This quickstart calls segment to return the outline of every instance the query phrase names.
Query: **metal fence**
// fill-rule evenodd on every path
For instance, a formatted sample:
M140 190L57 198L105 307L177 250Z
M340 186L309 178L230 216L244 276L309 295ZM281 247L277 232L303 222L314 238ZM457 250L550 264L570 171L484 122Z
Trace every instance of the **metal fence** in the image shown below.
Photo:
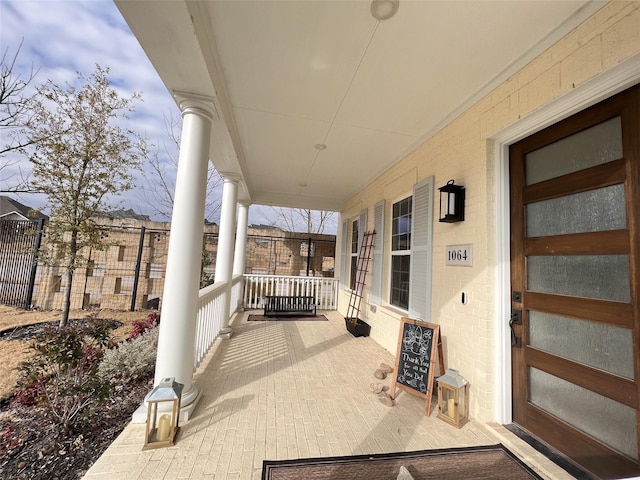
M42 239L43 221L36 221L5 220L0 222L0 304L24 308L29 308L32 302L32 297L35 286L37 266L36 257Z
M85 263L74 272L71 296L71 308L106 308L118 310L157 308L161 301L164 284L169 235L169 229L127 225L102 225L103 248L81 251ZM41 245L37 242L42 238L42 247L46 248L46 224L44 231L32 222L2 221L1 225L0 260L0 304L10 305L22 308L58 309L62 307L66 284L65 273L62 266L35 264L35 253ZM282 232L273 228L279 235L259 235L251 233L251 226L247 244L245 274L333 277L335 260L335 237L327 235L310 235ZM211 284L214 280L218 240L217 226L207 225L203 240L201 287Z
M311 237L306 234L289 234L285 236L259 235L247 235L245 274L294 276L333 277L335 264L335 238L327 235L318 235ZM205 236L205 249L209 243L207 234ZM216 266L210 264L209 268L214 271ZM206 266L204 271L209 271Z

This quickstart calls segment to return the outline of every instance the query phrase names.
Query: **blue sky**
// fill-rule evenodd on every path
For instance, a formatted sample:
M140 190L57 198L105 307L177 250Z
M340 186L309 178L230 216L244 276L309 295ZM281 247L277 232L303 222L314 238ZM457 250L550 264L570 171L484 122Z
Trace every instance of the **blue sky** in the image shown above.
M38 1L23 0L17 1L0 0L0 42L3 52L8 49L7 57L12 58L18 48L20 50L14 72L26 79L32 68L39 71L31 86L38 85L50 80L63 87L66 82L72 84L77 81L77 71L87 77L93 73L97 64L110 69L110 81L123 97L130 98L135 91L142 94L143 102L135 102L136 111L128 125L156 146L168 142L163 115L180 118L179 110L153 68L113 2L105 0L65 1L42 0ZM4 168L1 180L3 188L12 184L16 167L20 167L24 171L29 171L29 162L21 156L13 155L19 162L10 169ZM141 213L148 213L133 191L128 191L119 200L124 208L132 208ZM38 195L20 194L17 199L30 206L41 208L46 200Z
M0 44L3 52L7 49L11 58L22 43L15 72L27 78L33 66L38 72L33 85L39 85L50 79L59 85L72 84L77 80L77 71L88 77L95 69L96 64L110 69L110 82L127 99L136 91L142 94L143 102L136 102L136 111L128 125L163 150L165 145L171 148L171 142L166 135L165 118L171 116L179 120L180 113L173 99L166 89L112 0L61 1L55 0L0 0ZM0 190L7 189L18 168L29 171L29 163L24 157L13 157L19 163L0 171ZM124 193L118 200L123 208L132 208L139 213L151 214L135 190ZM249 218L249 224L271 223L267 219L276 217L267 207L251 206ZM11 195L22 203L37 208L42 208L46 200L37 194ZM166 220L158 217L151 217L156 220ZM219 218L209 218L217 222Z

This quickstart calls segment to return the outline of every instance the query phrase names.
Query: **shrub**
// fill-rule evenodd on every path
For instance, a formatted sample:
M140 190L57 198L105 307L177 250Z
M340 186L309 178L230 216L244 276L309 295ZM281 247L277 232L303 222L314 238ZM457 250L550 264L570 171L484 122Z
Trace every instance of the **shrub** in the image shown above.
M110 343L109 324L92 320L81 326L66 327L61 329L49 328L33 342L32 347L37 353L33 358L20 364L19 368L23 374L19 382L19 391L16 400L27 404L33 402L40 404L57 420L64 434L68 433L72 426L84 416L90 414L94 406L105 400L109 394L110 386L101 380L98 374L98 366L104 350Z
M45 386L48 379L47 379L42 372L36 381L27 377L19 380L18 387L15 392L13 402L25 406L35 406L38 402L40 392Z
M157 312L152 312L147 315L146 320L137 320L132 323L132 329L130 333L128 338L132 339L136 338L148 330L157 327L159 324L160 318Z
M98 369L100 377L104 381L114 385L123 384L145 378L152 374L154 370L157 350L159 328L147 328L143 333L130 340L122 342L116 348L106 351Z

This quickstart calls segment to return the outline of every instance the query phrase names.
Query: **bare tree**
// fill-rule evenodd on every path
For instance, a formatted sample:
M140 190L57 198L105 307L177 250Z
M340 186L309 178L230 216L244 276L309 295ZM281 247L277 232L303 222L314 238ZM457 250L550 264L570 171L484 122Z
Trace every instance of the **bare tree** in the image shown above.
M83 247L98 249L104 248L100 238L100 231L93 219L105 210L109 197L133 187L134 173L147 153L146 141L132 130L122 126L134 111L133 102L141 98L138 93L129 98L121 98L108 80L109 69L104 69L97 65L94 73L88 79L79 73L77 81L85 83L80 89L68 84L63 88L51 82L38 90L33 102L33 124L28 138L38 140L29 150L23 149L33 164L33 187L46 195L50 212L47 243L53 247L49 258L64 269L67 281L60 327L64 327L68 320L74 271L84 260L80 252Z
M335 221L334 216L335 212L304 209L298 209L278 207L270 207L269 213L262 213L270 225L278 227L291 232L300 232L312 234L322 234L325 230L333 225Z
M22 41L12 56L9 52L9 47L5 48L0 59L0 131L2 138L0 145L0 172L2 172L3 182L0 192L24 193L33 191L28 187L28 174L18 167L17 173L7 173L20 163L16 158L5 158L8 153L15 152L37 141L36 137L26 138L26 131L30 126L32 117L31 106L33 97L28 95L28 87L33 81L37 73L33 66L28 74L23 76L16 72L16 64L22 45Z
M143 176L146 187L139 189L137 195L140 200L151 209L152 215L169 221L172 215L175 187L175 174L178 165L181 136L181 122L172 115L163 116L167 139L148 160L143 169ZM221 203L220 195L216 191L223 180L213 166L208 166L205 214L206 219L213 221L218 215Z

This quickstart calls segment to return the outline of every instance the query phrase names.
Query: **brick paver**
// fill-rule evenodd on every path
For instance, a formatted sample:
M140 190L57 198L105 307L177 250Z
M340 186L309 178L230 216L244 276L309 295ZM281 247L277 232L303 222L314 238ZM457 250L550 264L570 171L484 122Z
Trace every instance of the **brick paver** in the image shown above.
M394 408L383 405L369 389L374 372L381 362L393 365L395 357L370 338L354 338L345 331L343 320L337 312L327 312L330 321L293 321L246 322L247 313L237 316L232 325L234 333L231 339L217 341L194 377L195 383L202 391L202 396L191 420L183 424L175 447L142 452L145 426L130 424L83 478L89 480L179 479L260 480L263 460L380 453L503 443L546 478L557 480L573 478L502 427L471 421L459 430L437 419L435 406L429 418L424 415L424 399L399 391ZM388 378L383 383L390 386L391 382Z

